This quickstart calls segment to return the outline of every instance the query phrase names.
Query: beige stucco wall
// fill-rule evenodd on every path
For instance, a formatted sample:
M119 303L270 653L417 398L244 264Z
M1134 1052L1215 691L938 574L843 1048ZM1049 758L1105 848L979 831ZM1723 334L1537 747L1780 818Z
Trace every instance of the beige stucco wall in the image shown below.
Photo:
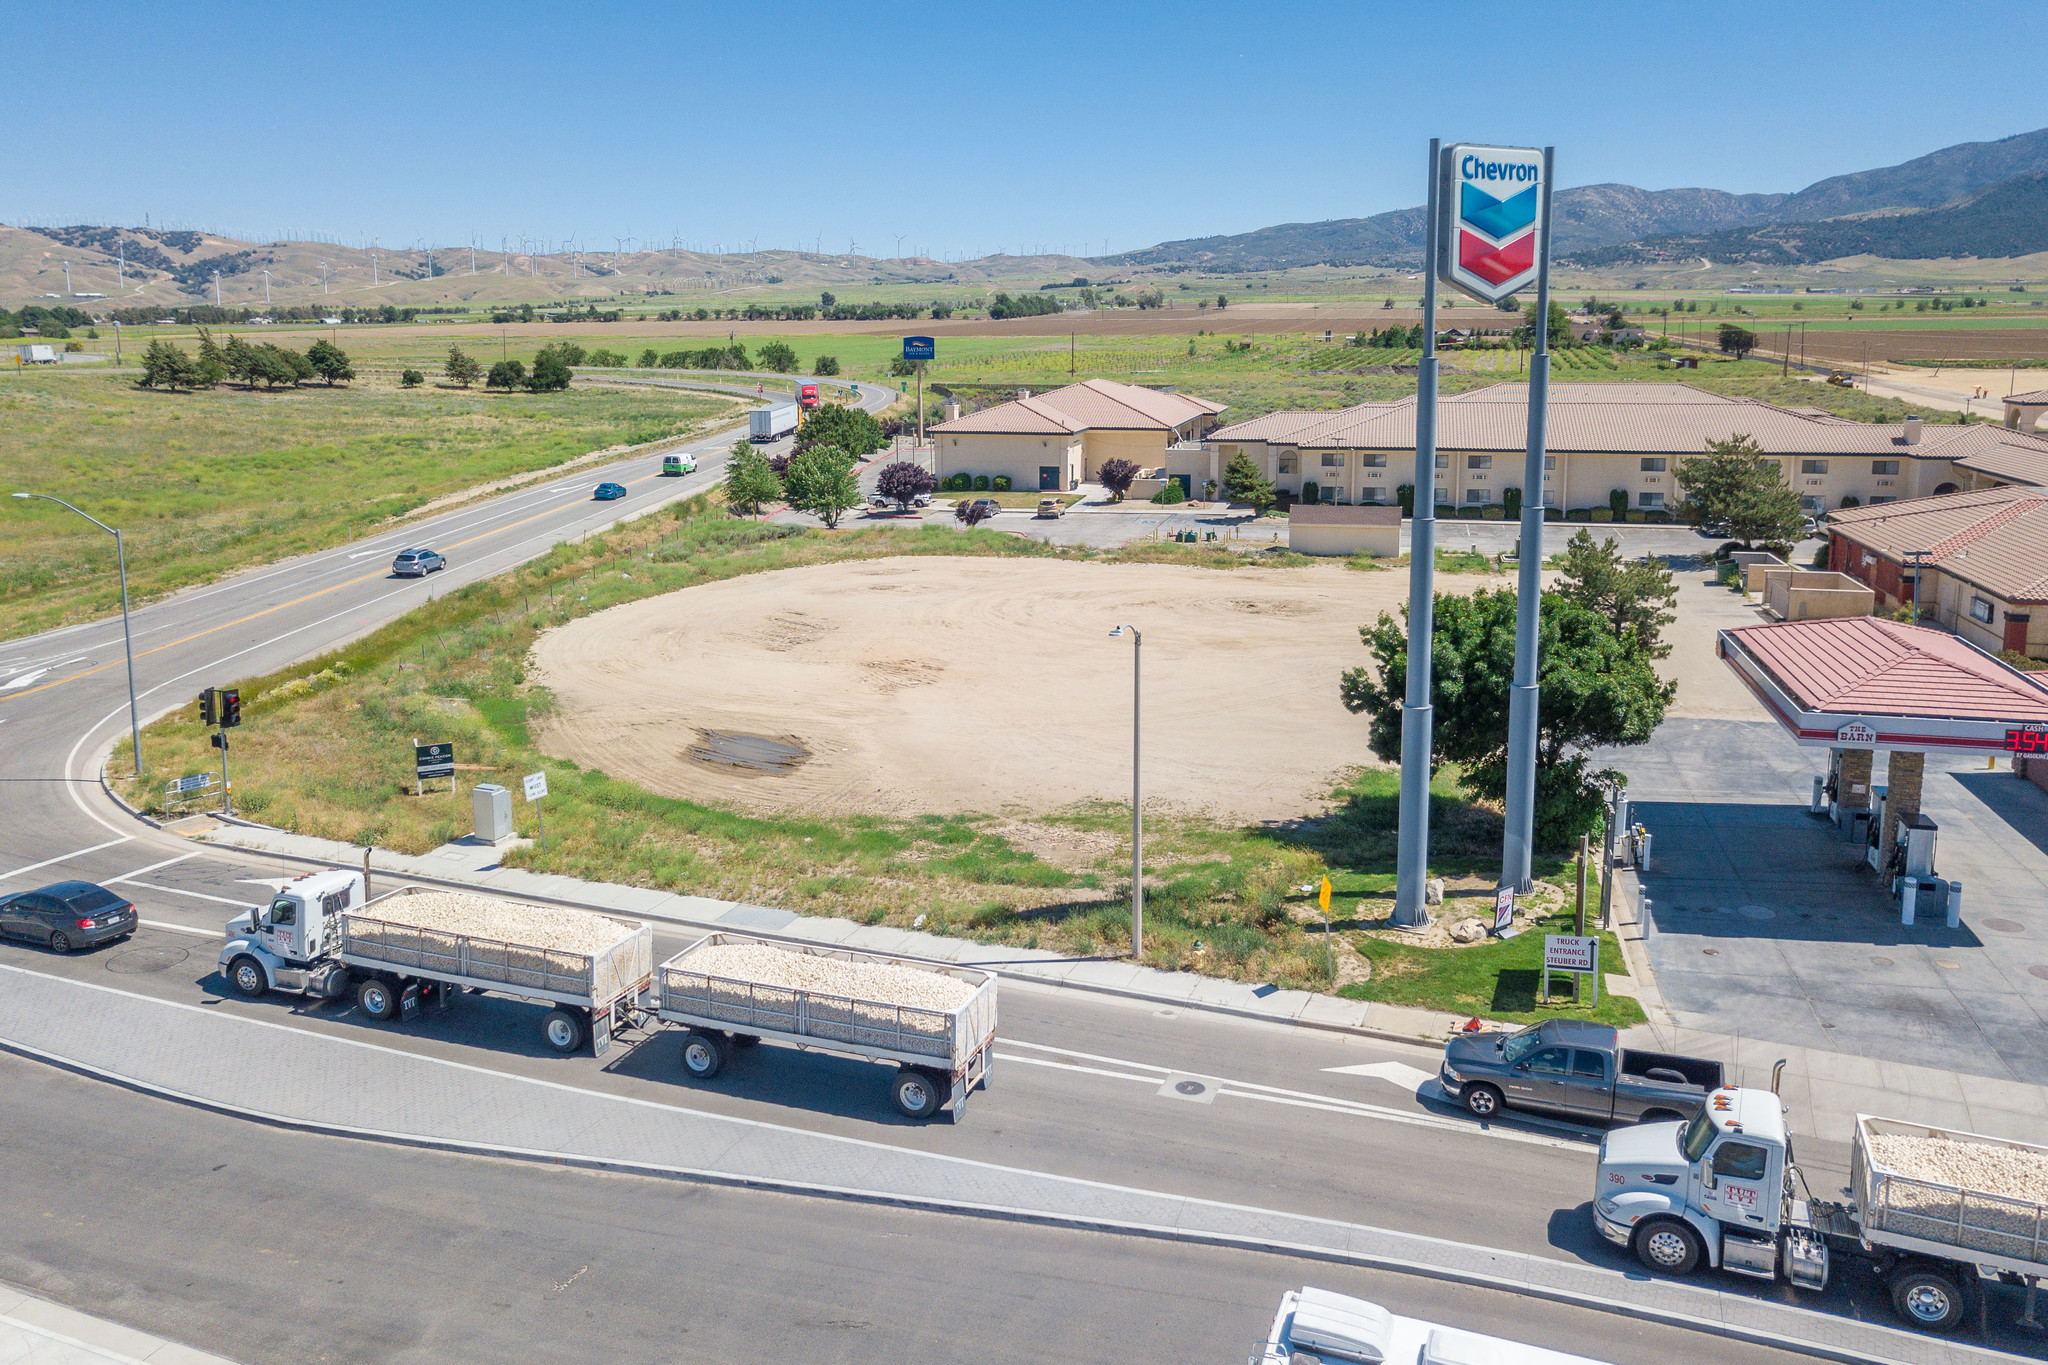
M1118 430L1091 430L1083 434L1082 478L1093 481L1104 462L1117 458L1128 460L1143 470L1163 466L1168 440L1167 433L1162 431Z
M955 473L991 476L1008 475L1017 491L1038 490L1041 465L1061 468L1060 490L1071 490L1082 478L1082 439L1077 436L1044 436L1028 434L961 434L940 435L937 445L937 473L941 481Z
M1297 524L1291 521L1288 528L1288 545L1291 550L1308 555L1335 556L1365 554L1377 557L1397 557L1400 552L1400 529L1399 524L1388 526L1330 525Z

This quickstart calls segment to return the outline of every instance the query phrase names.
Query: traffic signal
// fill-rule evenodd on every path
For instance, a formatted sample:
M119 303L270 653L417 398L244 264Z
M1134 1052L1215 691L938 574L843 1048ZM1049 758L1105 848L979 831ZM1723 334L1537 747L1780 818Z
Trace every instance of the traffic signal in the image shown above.
M238 726L241 721L241 707L238 689L228 688L220 691L220 725L224 728Z
M224 732L216 732L210 736L211 747L221 750L226 753L226 736Z
M198 698L202 723L211 727L217 721L216 691L210 688L201 692Z

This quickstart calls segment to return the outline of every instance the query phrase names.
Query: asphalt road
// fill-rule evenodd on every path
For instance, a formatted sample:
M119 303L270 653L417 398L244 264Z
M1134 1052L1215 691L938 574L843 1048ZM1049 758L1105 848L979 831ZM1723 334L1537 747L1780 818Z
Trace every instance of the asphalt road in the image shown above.
M716 1336L692 1358L760 1338L802 1360L956 1355L963 1331L990 1360L1117 1354L1193 1360L1247 1351L1287 1284L1363 1285L1356 1273L1180 1247L568 1173L546 1173L249 1129L0 1058L7 1122L6 1207L37 1214L0 1219L0 1273L70 1304L250 1358L404 1359L409 1353L507 1359L511 1351L464 1349L460 1331L520 1344L574 1328L645 1352L678 1326ZM1486 1130L1418 1094L1435 1052L1023 985L1004 988L1000 1081L962 1126L908 1126L887 1106L884 1071L839 1059L764 1047L706 1088L682 1080L669 1033L598 1061L543 1055L531 1006L484 996L380 1040L465 1061L723 1112L1125 1184L1331 1216L1543 1255L1621 1264L1587 1226L1593 1157L1585 1138L1525 1124ZM117 619L0 646L0 892L73 876L121 886L150 922L132 942L68 959L12 944L0 960L321 1031L356 1035L368 1026L349 1009L227 999L212 965L221 923L301 867L184 843L107 812L94 779L96 757L127 727L126 685ZM318 654L462 583L501 572L555 544L716 481L732 431L697 440L698 474L665 480L653 455L540 483L373 539L241 574L135 613L138 686L145 721L214 686ZM1470 1325L1551 1323L1574 1350L1636 1330L1608 1317L1395 1281L1414 1304L1434 1294L1494 1303ZM583 1320L542 1291L603 1258L617 1287ZM387 576L394 550L424 543L450 556L451 569L421 582ZM1872 1316L1885 1312L1859 1278L1845 1276L1818 1309ZM1170 1098L1183 1072L1218 1081L1210 1104ZM588 490L603 478L628 485L623 502L592 503ZM487 1267L524 1288L478 1290ZM863 404L885 406L889 390L863 385ZM1763 1359L1718 1341L1714 1358Z
M472 1361L715 1360L851 1362L1243 1361L1264 1336L1282 1292L1306 1283L1375 1300L1401 1312L1618 1363L1694 1359L1770 1365L1793 1355L1496 1292L1275 1256L455 1156L294 1134L194 1111L0 1054L0 1092L9 1095L8 1149L33 1159L0 1162L0 1277L82 1309L257 1365Z

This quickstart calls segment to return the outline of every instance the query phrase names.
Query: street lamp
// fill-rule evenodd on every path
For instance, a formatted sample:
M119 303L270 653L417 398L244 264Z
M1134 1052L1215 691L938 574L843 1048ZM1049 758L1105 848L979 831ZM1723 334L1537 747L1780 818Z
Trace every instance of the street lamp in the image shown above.
M1127 631L1133 641L1133 750L1132 805L1133 869L1131 909L1132 946L1134 961L1142 961L1143 941L1142 838L1142 814L1140 776L1141 649L1143 637L1134 626L1121 625L1108 632L1112 638L1121 638Z
M131 719L131 737L136 776L140 778L142 770L139 736L139 718L136 697L124 548L122 534L119 530L108 526L61 499L45 495L26 492L16 492L11 495L17 499L38 499L54 502L74 512L115 537L121 587L124 639L124 648L127 660L128 684Z

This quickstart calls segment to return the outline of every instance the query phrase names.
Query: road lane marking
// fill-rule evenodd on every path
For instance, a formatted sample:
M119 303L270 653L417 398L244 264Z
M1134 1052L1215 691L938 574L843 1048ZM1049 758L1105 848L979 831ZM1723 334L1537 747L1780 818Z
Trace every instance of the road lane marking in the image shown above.
M109 886L131 881L147 873L199 856L199 852L197 850L163 860L134 871L101 884Z
M999 1052L996 1057L1004 1062L1032 1065L1153 1085L1159 1084L1159 1077L1129 1074L1059 1062L1051 1060L1018 1055L1013 1053Z
M251 902L242 899L226 898L214 895L143 882L131 882L130 884L148 890L212 901L245 909L250 908Z
M0 686L0 691L12 691L27 687L51 671L47 666L21 675Z
M1409 1092L1436 1078L1436 1073L1427 1071L1398 1062L1379 1062L1346 1066L1321 1068L1325 1074L1352 1075L1378 1078Z
M121 837L22 867L0 874L0 881L79 857L123 843L131 841L134 836L122 835Z
M218 936L217 931L138 917L138 923L145 926L193 935L212 938Z

